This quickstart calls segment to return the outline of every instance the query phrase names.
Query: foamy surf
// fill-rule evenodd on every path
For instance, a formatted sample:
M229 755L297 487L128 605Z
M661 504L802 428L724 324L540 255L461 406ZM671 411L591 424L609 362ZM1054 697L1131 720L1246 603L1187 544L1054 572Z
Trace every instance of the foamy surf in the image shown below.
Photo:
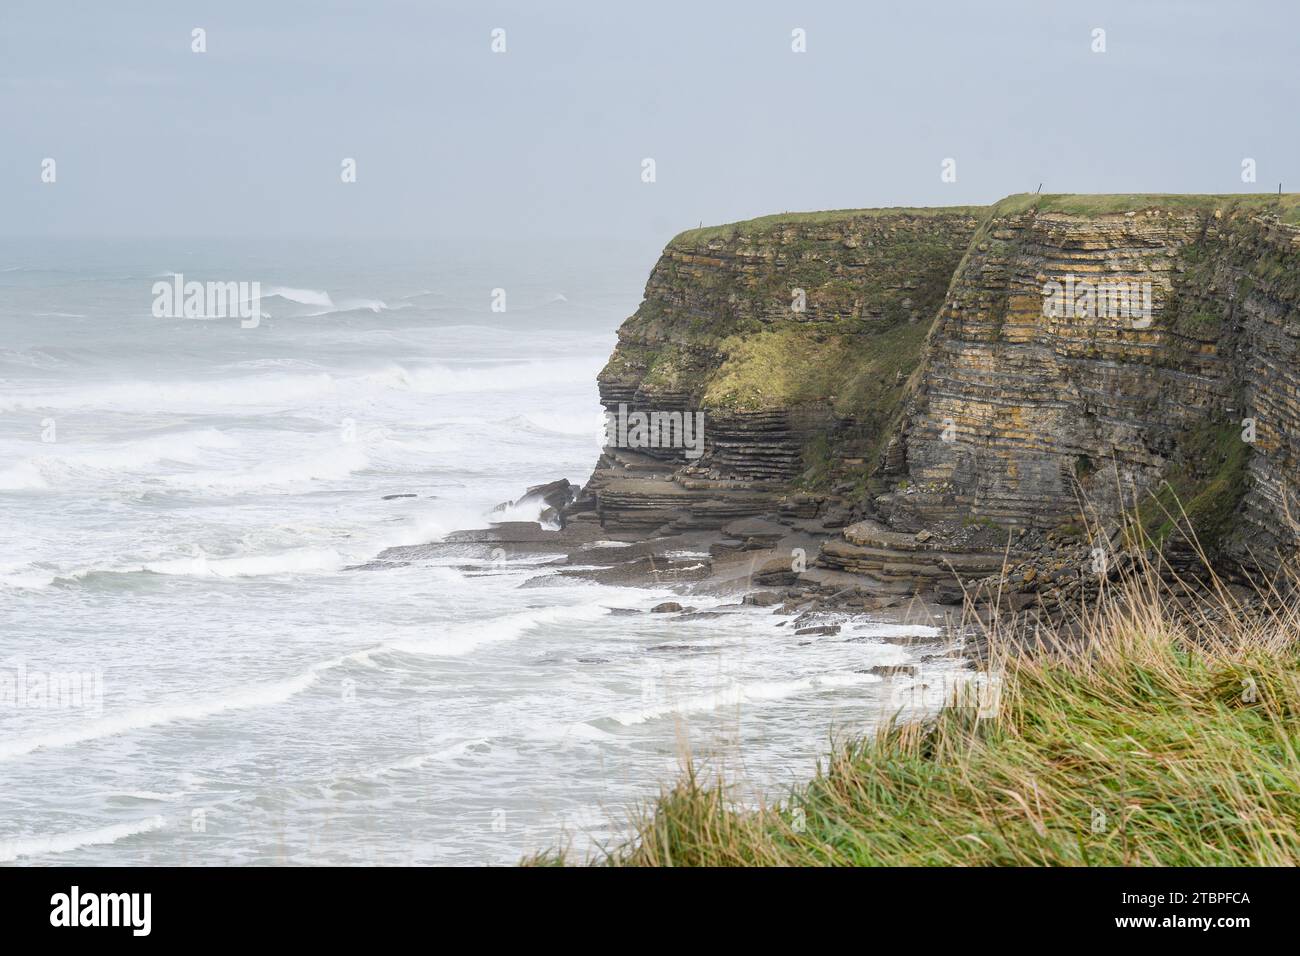
M194 472L162 476L160 480L168 486L179 489L196 490L217 494L236 494L252 491L292 490L304 484L343 480L369 467L370 461L366 450L358 445L345 444L336 449L320 452L304 458L252 468Z
M582 359L473 364L459 367L441 364L393 365L343 375L323 372L255 374L195 381L114 381L58 387L11 387L0 399L0 411L26 411L94 408L132 410L172 409L198 412L249 407L278 408L317 400L370 397L379 400L385 391L397 390L422 395L453 395L483 392L516 392L538 387L567 385L578 379L592 378L603 360L593 356ZM597 417L593 415L588 426L575 429L578 433L597 435Z
M664 701L641 708L611 715L612 720L625 727L642 724L668 716L717 711L722 709L739 707L745 704L777 701L805 693L881 682L881 678L872 674L853 672L841 672L813 676L789 681L760 681L745 683L736 680L721 689Z
M322 373L315 375L290 375L252 376L204 381L116 381L56 388L15 389L0 398L0 410L80 409L87 408L148 410L166 408L196 411L254 406L273 407L321 397L335 391L338 382L332 375Z
M422 394L437 395L500 391L516 391L540 386L566 384L581 376L593 376L604 360L592 357L587 359L566 359L541 362L531 361L475 366L457 367L442 365L412 366L395 366L385 372L373 374L373 379L394 388L405 389ZM590 430L594 435L596 429L592 426Z
M41 454L30 456L7 469L0 470L0 490L44 489L64 482L93 480L106 473L119 472L140 472L165 461L180 463L194 462L210 450L236 448L239 440L213 428L144 438L132 439L116 444L99 443L82 445L51 443L40 446ZM5 450L13 453L24 446L11 446Z
M715 619L644 613L607 616L606 607L647 610L664 599L711 608L713 598L662 589L624 589L554 576L553 554L494 554L492 548L417 547L374 561L388 546L421 545L504 516L491 508L553 478L587 479L603 427L594 378L614 343L610 316L631 314L641 296L643 261L606 271L589 255L572 279L547 246L527 257L545 278L525 284L486 260L448 266L422 251L404 266L389 246L350 245L337 256L285 243L260 277L245 247L103 247L99 269L4 279L6 290L27 283L0 313L0 533L0 662L25 656L54 668L105 670L104 709L11 712L0 753L9 823L0 840L26 840L20 862L361 864L413 850L422 863L514 863L525 834L554 834L557 819L583 818L588 807L633 807L672 776L681 731L699 754L736 746L755 782L785 781L822 755L830 729L869 729L887 695L839 672L892 661L875 643L828 639L799 648L780 618L736 608ZM263 279L265 321L255 330L230 323L154 320L149 314L150 276L183 263L186 276ZM632 713L666 704L724 708L683 728L670 717ZM93 847L151 814L164 814L176 827ZM202 804L232 812L204 833L192 832L189 813ZM484 290L510 285L511 312L489 314ZM61 250L46 263L22 247L8 261L67 267ZM646 674L679 698L641 697ZM632 544L605 540L592 548L632 557ZM44 418L57 421L58 441L41 442ZM503 833L486 826L497 807L508 815ZM726 721L730 702L743 708L744 721ZM816 673L821 687L791 684ZM569 302L544 305L561 288ZM629 728L608 714L643 720Z
M391 763L347 775L356 778L374 780L393 774L417 771L430 765L465 757L476 748L485 746L489 743L487 738L481 737L456 743L431 752L413 755Z
M200 720L226 712L270 706L282 703L312 686L323 672L359 658L361 651L312 665L303 672L282 681L233 690L224 695L188 703L164 703L138 708L119 715L109 716L47 733L0 742L0 760L12 759L36 752L72 746L96 740L184 721Z
M0 471L0 491L15 491L38 490L48 488L49 484L42 473L38 464L32 461L24 461Z
M434 656L460 656L470 653L481 646L514 640L533 629L563 622L580 622L597 620L609 614L609 610L602 603L576 605L544 608L514 613L450 629L447 633L422 640L403 640L387 643L383 650L417 655Z
M168 793L144 790L130 790L128 791L108 791L103 795L110 798L125 799L150 802L170 802L181 798L187 795L188 791L176 791Z
M57 578L54 574L34 572L0 572L0 587L5 587L26 590L38 590L49 586L54 583Z
M20 859L69 852L91 846L110 844L141 834L159 830L167 825L166 819L161 816L153 816L143 820L112 825L94 829L49 835L41 835L0 841L0 863L13 862Z
M334 304L328 292L321 290L294 288L281 286L274 286L263 292L263 299L278 297L299 304L313 306L333 307Z
M47 575L26 574L0 575L0 583L7 583L11 577L17 579L15 586L44 587L54 583L75 584L91 581L100 576L148 574L202 578L242 578L338 571L348 562L335 548L319 549L304 549L270 554L216 557L200 553L189 556L122 565L84 568L63 573Z
M941 637L944 633L941 628L929 625L882 623L872 622L854 626L854 634L858 636L879 637Z

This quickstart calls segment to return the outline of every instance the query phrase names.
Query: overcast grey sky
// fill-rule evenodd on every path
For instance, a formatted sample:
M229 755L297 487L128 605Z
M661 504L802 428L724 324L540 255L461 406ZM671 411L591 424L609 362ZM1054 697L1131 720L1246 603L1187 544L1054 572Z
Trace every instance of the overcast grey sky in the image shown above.
M121 0L4 0L0 10L0 231L7 235L204 236L663 237L687 227L788 210L987 202L1016 191L1191 192L1299 190L1300 6L1290 2L1052 2L822 2L554 0L508 3L395 0ZM1240 181L1244 157L1257 160L1258 185ZM339 180L344 157L357 159L357 183ZM193 28L207 30L207 53L191 52ZM491 30L505 29L507 53L491 52ZM57 182L41 183L42 160L55 158ZM957 182L941 182L941 162L956 159ZM806 30L807 53L791 51L794 28ZM656 182L641 182L645 157L656 160ZM1093 28L1105 29L1106 53L1093 53Z

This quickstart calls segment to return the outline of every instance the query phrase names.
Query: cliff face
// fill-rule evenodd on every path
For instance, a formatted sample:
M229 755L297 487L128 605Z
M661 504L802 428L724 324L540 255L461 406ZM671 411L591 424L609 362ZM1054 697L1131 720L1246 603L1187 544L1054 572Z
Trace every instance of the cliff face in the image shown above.
M979 209L867 210L774 217L684 233L669 244L650 276L642 305L620 328L618 347L598 379L602 403L609 412L705 412L704 454L689 461L678 448L608 447L589 490L598 493L601 519L614 527L717 527L729 518L771 510L780 498L800 484L826 484L847 459L855 469L874 448L900 408L908 377L920 362L924 340L956 266L977 226Z
M892 578L918 565L917 552L1000 551L1009 530L1061 528L1088 511L1105 518L1135 508L1154 535L1168 535L1180 501L1203 543L1217 555L1268 567L1300 542L1300 231L1296 197L1128 196L1020 196L986 209L886 210L784 216L682 234L669 245L647 284L645 302L620 330L617 350L599 380L606 408L705 410L705 453L695 462L667 449L607 449L587 491L596 515L611 528L717 527L731 516L777 512L833 528L864 517L822 552L826 566ZM913 547L906 538L920 532L927 544Z
M1300 232L1251 203L1224 197L1155 197L1146 202L1125 197L1014 198L993 208L954 279L933 330L925 371L900 434L904 452L892 462L893 491L875 504L891 526L912 529L956 518L990 521L1001 526L1051 528L1077 519L1082 507L1105 517L1136 506L1154 532L1168 524L1162 506L1177 514L1176 495L1209 549L1242 558L1297 540L1285 514L1289 495L1292 516L1300 472L1297 344L1300 340ZM1098 289L1097 297L1062 310L1044 288ZM1099 290L1127 290L1137 308L1104 308Z

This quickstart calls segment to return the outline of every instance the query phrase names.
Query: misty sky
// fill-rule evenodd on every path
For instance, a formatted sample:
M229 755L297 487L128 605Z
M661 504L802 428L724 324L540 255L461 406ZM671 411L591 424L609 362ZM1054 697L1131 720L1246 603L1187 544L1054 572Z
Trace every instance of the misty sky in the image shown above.
M1300 190L1299 6L1286 2L839 2L477 2L186 0L4 0L0 8L0 232L9 235L128 236L578 237L667 238L683 228L787 210L986 202L1017 191L1080 192L1226 192ZM1258 185L1241 182L1242 157L1257 161ZM339 181L344 157L357 159L358 182ZM190 51L194 27L207 29L207 53ZM490 33L504 27L508 53L492 54ZM956 158L957 182L940 182L941 161ZM791 52L791 30L806 29L807 53ZM45 157L57 162L57 183L40 182ZM656 183L640 181L644 157L656 160ZM1106 53L1091 52L1095 27L1106 29Z

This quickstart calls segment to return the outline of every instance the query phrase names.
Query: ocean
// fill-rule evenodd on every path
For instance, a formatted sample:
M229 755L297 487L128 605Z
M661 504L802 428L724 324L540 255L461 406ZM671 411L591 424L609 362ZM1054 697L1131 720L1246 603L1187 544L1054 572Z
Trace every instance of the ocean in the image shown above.
M435 541L451 530L486 526L496 506L549 479L587 480L603 434L594 378L614 346L617 325L636 308L657 250L630 242L3 241L0 256L0 862L23 864L510 864L535 851L567 844L579 858L623 837L630 815L679 774L686 755L737 784L737 800L775 799L812 774L834 738L867 731L900 705L896 690L866 669L911 660L916 651L879 638L928 631L926 624L856 623L837 638L798 639L765 608L681 623L643 611L675 594L556 578L545 557L479 563L453 558L357 571L386 547ZM155 285L184 281L261 283L259 320L155 316ZM701 609L736 600L691 596Z

